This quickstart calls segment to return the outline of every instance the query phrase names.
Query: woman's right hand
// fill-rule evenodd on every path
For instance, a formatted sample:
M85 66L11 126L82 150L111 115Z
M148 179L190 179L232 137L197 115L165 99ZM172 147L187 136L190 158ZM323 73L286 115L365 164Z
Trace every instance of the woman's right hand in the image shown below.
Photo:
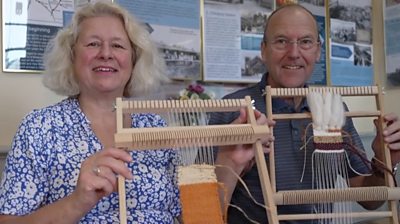
M117 191L118 175L121 175L128 179L133 179L133 175L126 165L126 163L131 162L132 158L128 152L124 150L115 148L107 148L109 149L102 150L92 155L83 162L81 166L76 188L71 196L75 198L78 206L82 206L82 209L89 210L97 204L102 197L110 195L112 192Z

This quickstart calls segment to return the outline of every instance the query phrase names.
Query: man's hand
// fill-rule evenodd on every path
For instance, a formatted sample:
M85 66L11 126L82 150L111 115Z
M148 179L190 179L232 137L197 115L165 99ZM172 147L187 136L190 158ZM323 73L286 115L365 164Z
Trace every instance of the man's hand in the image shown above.
M253 145L249 144L239 144L241 145L225 146L219 148L217 159L217 163L227 165L234 169L239 175L244 169L246 170L250 169L254 164L254 152ZM275 122L266 118L266 116L259 111L255 109L254 113L256 120L257 125L263 125L274 126ZM266 135L265 138L261 139L264 151L267 154L270 150L270 145L274 138L272 135ZM230 124L243 124L247 123L247 115L246 110L242 109L240 112L240 115Z
M378 120L374 120L374 123L378 131L376 136L372 144L372 147L374 151L376 156L379 160L383 161L383 154L382 150L385 150L380 148L380 142L383 140L385 144L387 144L388 149L390 150L392 162L392 166L400 162L400 123L399 119L397 115L393 113L391 113L384 115L384 119L386 126L381 134L380 129L378 122Z

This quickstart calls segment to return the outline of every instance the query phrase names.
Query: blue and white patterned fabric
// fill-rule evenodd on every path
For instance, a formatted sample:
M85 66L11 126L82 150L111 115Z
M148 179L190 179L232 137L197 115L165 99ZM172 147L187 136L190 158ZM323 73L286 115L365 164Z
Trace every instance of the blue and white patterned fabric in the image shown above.
M39 110L35 110L26 116L22 122L13 141L12 149L9 153L2 178L0 192L0 214L11 215L25 215L65 197L73 192L76 185L81 164L86 158L102 149L103 147L91 128L90 123L81 110L77 98L68 98L54 105ZM173 218L179 216L181 210L179 196L179 191L176 181L176 171L177 157L174 150L170 149L162 150L131 151L133 162L127 164L134 176L134 180L126 182L127 214L129 223L173 223ZM118 196L117 192L110 195L102 199L86 216L81 219L80 223L119 223ZM165 122L159 116L152 114L133 114L132 127L152 127L165 126Z

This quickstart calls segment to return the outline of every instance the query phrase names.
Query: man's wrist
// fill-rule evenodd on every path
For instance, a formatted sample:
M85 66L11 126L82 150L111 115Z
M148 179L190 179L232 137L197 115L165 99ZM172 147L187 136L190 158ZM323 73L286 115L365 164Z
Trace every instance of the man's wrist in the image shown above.
M384 170L389 171L389 170L386 166L382 161L378 159L374 156L371 160L371 166L373 174L377 175L378 176L384 177ZM396 175L398 169L398 165L400 165L400 162L396 164L394 165L396 166L392 167L391 172L392 175Z
M392 172L395 176L398 170L398 167L400 163L399 161L398 163L396 163L392 170Z
M371 160L371 166L372 174L379 177L384 177L384 173L382 168L381 168L384 164L379 160L375 157L374 156Z

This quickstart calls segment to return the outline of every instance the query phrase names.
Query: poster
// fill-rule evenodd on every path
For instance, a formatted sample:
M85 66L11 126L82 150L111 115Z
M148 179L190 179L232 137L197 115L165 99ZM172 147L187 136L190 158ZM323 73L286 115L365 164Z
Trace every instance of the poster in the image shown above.
M206 0L204 10L204 81L216 81L246 83L258 82L267 70L262 62L260 48L263 36L264 26L268 16L273 10L275 1L259 1L253 0L231 1L218 1ZM315 1L305 0L295 1L309 10L315 15L319 28L322 47L320 60L315 66L314 72L309 82L311 84L326 85L327 81L326 68L326 58L325 23L326 17L324 1L322 0ZM276 1L276 4L286 4L286 2Z
M385 44L386 66L386 71L387 75L388 83L393 86L399 86L400 84L400 29L399 31L400 23L400 1L397 2L392 0L386 2L385 15Z
M331 3L329 8L331 21L330 36L331 43L330 47L331 57L331 79L332 85L339 86L365 86L374 84L373 69L372 34L372 28L371 15L372 11L371 0L355 0L351 1L343 0L339 0Z
M156 0L116 0L114 1L129 11L135 16L145 23L152 38L157 44L166 62L167 68L167 74L171 79L186 80L201 80L201 57L200 12L200 1L186 0L166 0L162 1Z
M269 14L273 9L274 5L274 1L270 0L265 1L249 0L225 1L209 0L205 0L204 9L204 32L203 41L204 57L203 61L204 71L204 81L230 82L247 83L258 82L266 70L264 65L261 60L260 46L262 41L265 23Z
M43 55L49 41L66 23L64 18L70 18L70 14L74 11L74 0L54 0L50 1L26 0L8 0L3 2L3 64L3 71L40 71L44 69L43 64Z

